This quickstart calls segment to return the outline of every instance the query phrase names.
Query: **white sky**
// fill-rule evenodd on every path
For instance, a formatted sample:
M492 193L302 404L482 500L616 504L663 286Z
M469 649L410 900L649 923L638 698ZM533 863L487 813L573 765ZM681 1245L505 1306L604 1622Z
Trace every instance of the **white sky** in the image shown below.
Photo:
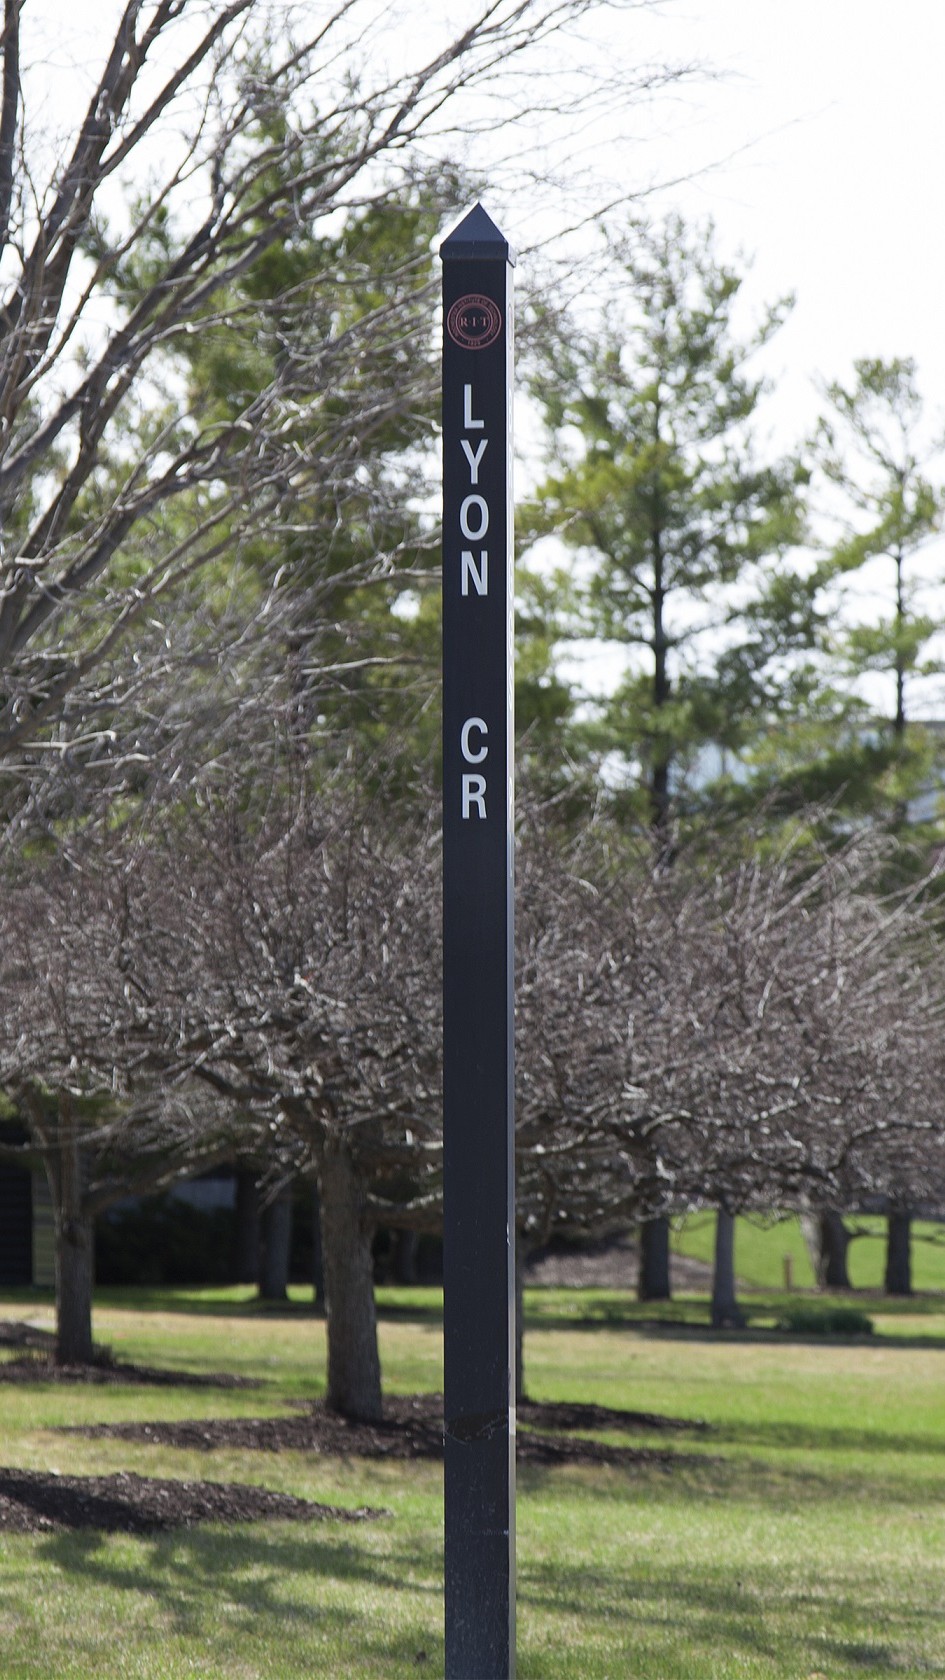
M811 376L846 377L854 356L915 356L929 404L945 411L945 209L940 183L945 151L945 7L938 0L694 0L679 0L664 9L657 31L676 52L715 64L726 79L691 90L669 110L648 168L680 173L726 159L699 179L662 195L691 215L712 215L727 251L740 247L754 255L752 288L761 299L795 291L798 304L773 353L784 372L783 400L799 415L812 411Z
M794 292L796 308L765 354L774 389L764 415L773 443L787 449L809 434L822 406L815 381L850 380L855 357L915 357L930 424L945 434L945 204L940 184L945 151L945 4L935 0L720 0L667 0L645 24L639 13L624 20L614 38L614 50L698 62L717 74L662 97L653 111L650 135L625 150L632 185L676 181L643 200L651 215L678 208L691 220L713 219L722 256L752 258L744 294L758 307ZM915 605L945 615L945 540L931 544L913 570L927 581ZM945 716L945 679L912 680L906 702L911 716ZM878 561L863 577L862 617L890 614L890 581ZM891 683L869 678L864 688L885 712L891 704ZM592 675L607 686L606 663L595 656ZM928 652L945 656L945 638L939 637Z
M621 143L587 157L592 130L574 136L575 169L590 162L628 187L679 180L645 200L652 214L676 207L693 219L714 218L721 252L729 259L741 251L754 259L746 292L758 305L794 291L797 308L766 354L777 387L766 417L776 443L788 447L811 429L818 407L815 377L848 379L855 356L914 356L931 416L945 416L945 210L939 183L945 146L945 3L941 0L677 0L665 0L651 12L604 10L587 27L614 62L694 60L717 74L660 95L649 114L628 108ZM24 10L47 44L51 98L54 70L63 71L73 98L86 91L88 72L99 69L96 43L120 7L119 0L32 0ZM397 0L385 14L403 50L414 49L423 6L415 0ZM923 711L945 709L945 684L937 683L923 697ZM503 228L513 244L520 242L513 205ZM929 554L932 571L945 576L945 555ZM310 0L296 0L301 14Z
M651 138L620 146L620 173L632 187L688 174L695 177L648 200L653 213L672 204L695 218L713 216L726 256L740 249L754 257L751 290L760 301L796 291L795 315L776 343L775 362L783 376L783 397L799 415L812 412L811 375L845 376L855 355L915 355L930 402L945 411L945 229L939 176L945 148L945 4L938 0L689 0L666 0L651 13L603 11L593 31L617 57L697 60L720 76L661 97L649 121L628 112L627 128ZM50 71L70 66L73 97L86 90L104 32L121 6L117 0L32 0L23 12L45 40ZM422 10L407 3L387 13L413 39ZM57 76L56 99L65 91ZM505 228L514 245L517 229Z

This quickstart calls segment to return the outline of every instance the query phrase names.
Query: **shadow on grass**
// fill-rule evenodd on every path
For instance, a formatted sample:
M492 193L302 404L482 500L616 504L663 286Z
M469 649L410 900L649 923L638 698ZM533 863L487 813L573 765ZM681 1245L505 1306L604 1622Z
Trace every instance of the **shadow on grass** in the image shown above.
M324 1310L316 1307L308 1290L302 1296L295 1289L286 1302L262 1301L251 1286L234 1286L228 1289L150 1289L144 1286L123 1286L96 1290L95 1307L139 1313L268 1320L276 1319L324 1321ZM378 1318L423 1324L443 1322L442 1291L431 1290L429 1301L421 1290L402 1299L380 1287L376 1293ZM14 1292L0 1291L1 1298L18 1299ZM47 1304L54 1305L51 1295Z
M104 1308L149 1313L192 1314L222 1316L263 1316L268 1304L259 1302L252 1288L240 1287L225 1291L168 1289L128 1286L96 1287L94 1309ZM0 1298L5 1303L22 1307L31 1315L45 1308L52 1314L55 1310L55 1293L53 1289L30 1286L3 1286L0 1290ZM289 1302L288 1306L292 1315L305 1313L305 1303Z
M902 1433L858 1426L835 1426L819 1421L815 1424L757 1420L750 1422L714 1422L712 1432L713 1447L736 1445L762 1449L801 1450L819 1454L845 1452L929 1456L942 1457L943 1432Z
M697 1630L700 1624L711 1623L711 1646L730 1659L733 1654L765 1656L773 1654L774 1644L759 1614L758 1593L739 1584L695 1577L681 1569L661 1568L658 1578L646 1579L632 1565L620 1573L598 1569L562 1569L558 1560L518 1570L518 1598L521 1608L612 1623L623 1620L629 1629L678 1630L680 1638L702 1643Z
M775 1319L804 1301L823 1309L854 1307L878 1317L920 1321L924 1316L945 1317L945 1296L928 1292L900 1299L861 1289L844 1295L822 1295L817 1291L746 1293L739 1301L750 1322L746 1331L714 1332L709 1322L708 1296L678 1294L670 1302L642 1303L626 1291L589 1288L532 1287L525 1287L525 1326L527 1333L544 1329L587 1330L625 1329L647 1334L680 1334L731 1341L819 1342L847 1345L857 1338L793 1335L754 1321ZM96 1289L95 1306L132 1312L259 1319L316 1319L320 1317L309 1291L293 1285L288 1302L262 1302L252 1286L173 1287L117 1286ZM435 1287L397 1287L384 1285L375 1290L379 1317L393 1321L431 1325L443 1321L442 1290ZM0 1290L0 1299L32 1309L55 1306L51 1290L12 1286ZM918 1325L915 1333L884 1335L882 1330L868 1340L914 1347L945 1346L945 1334L924 1335Z
M428 1304L409 1302L385 1301L381 1295L377 1302L377 1311L379 1320L384 1321L430 1326L443 1324L442 1299Z
M261 1300L250 1285L223 1291L150 1289L146 1287L128 1286L97 1289L95 1299L95 1307L133 1312L193 1316L232 1317L258 1319L315 1319L324 1315L317 1313L312 1298L272 1302Z
M442 1673L440 1610L442 1557L432 1547L425 1558L397 1544L382 1558L344 1536L329 1539L323 1530L287 1534L268 1524L264 1527L178 1531L116 1545L89 1531L58 1534L37 1544L38 1559L92 1592L100 1606L103 1594L128 1595L149 1601L164 1632L200 1641L204 1661L208 1645L221 1663L250 1657L253 1646L284 1651L287 1675L314 1672L305 1648L316 1636L321 1663L335 1641L342 1661L354 1651L377 1660L370 1673L387 1674L392 1662ZM400 1606L395 1628L384 1614L386 1596L407 1592L415 1602L405 1617ZM323 1583L327 1591L306 1594L305 1583Z
M120 1616L123 1595L153 1607L147 1616L165 1634L200 1642L201 1661L250 1665L260 1649L282 1652L280 1673L376 1675L442 1674L441 1591L442 1552L436 1540L401 1539L388 1530L381 1555L366 1537L266 1527L168 1533L151 1539L106 1541L89 1532L60 1534L36 1543L37 1559L86 1589L99 1614ZM945 1676L945 1607L913 1604L890 1588L879 1603L839 1564L835 1580L785 1581L776 1564L759 1557L737 1580L732 1573L664 1555L651 1561L633 1543L632 1514L628 1511L627 1549L612 1567L581 1564L562 1532L559 1557L520 1561L519 1595L526 1646L529 1617L553 1634L560 1620L562 1641L542 1639L543 1650L528 1653L527 1672L535 1680L582 1674L573 1640L576 1622L621 1660L632 1649L673 1652L673 1663L645 1670L668 1680L679 1675L730 1672L731 1659L769 1661L772 1673L811 1674L908 1673ZM686 1494L723 1497L737 1470L706 1464L704 1478L690 1472ZM602 1487L626 1501L626 1480L608 1472ZM536 1470L522 1478L528 1488L553 1480L553 1473ZM919 1642L937 1656L914 1661ZM832 1477L823 1497L836 1497L836 1479Z
M831 1634L822 1632L825 1601L822 1582L814 1588L785 1587L775 1570L755 1569L742 1581L663 1563L651 1573L638 1563L621 1572L561 1566L556 1559L518 1569L518 1599L523 1610L580 1619L591 1629L597 1620L609 1629L623 1622L628 1643L642 1650L655 1638L665 1637L676 1653L688 1650L688 1662L698 1661L698 1673L729 1672L730 1661L767 1660L781 1664L788 1652L796 1674L848 1671L945 1675L945 1656L914 1661L915 1643L932 1643L940 1651L945 1611L926 1604L910 1605L886 1596L881 1605L864 1601L852 1582L837 1580L830 1596Z
M714 1435L712 1451L668 1452L662 1462L641 1462L634 1465L549 1467L533 1464L519 1466L518 1483L521 1493L552 1498L566 1486L580 1485L598 1504L625 1505L628 1500L709 1509L720 1504L737 1505L755 1512L771 1512L773 1522L783 1515L808 1517L814 1523L819 1511L845 1501L867 1505L871 1513L900 1510L938 1515L942 1505L942 1480L939 1476L910 1481L894 1473L883 1475L867 1462L863 1469L826 1464L813 1450L804 1464L719 1455ZM741 1443L733 1430L730 1442Z
M945 1334L875 1330L871 1335L827 1334L775 1329L772 1325L750 1324L741 1329L715 1329L708 1323L708 1308L680 1308L678 1317L668 1313L646 1316L608 1303L589 1307L586 1312L531 1310L525 1306L525 1336L560 1330L587 1333L622 1331L645 1338L715 1345L784 1347L799 1346L831 1348L940 1350L945 1354ZM771 1309L766 1307L757 1315L771 1318ZM698 1311L703 1317L690 1316Z

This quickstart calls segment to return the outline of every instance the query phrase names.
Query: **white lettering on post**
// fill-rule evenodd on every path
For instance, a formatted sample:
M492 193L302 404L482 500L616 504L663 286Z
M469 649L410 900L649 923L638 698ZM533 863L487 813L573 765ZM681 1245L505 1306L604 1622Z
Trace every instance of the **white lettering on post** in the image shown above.
M488 439L479 440L477 447L474 451L469 441L465 438L460 441L470 467L470 480L473 486L478 485L478 473L481 462L488 444Z
M472 384L464 384L464 427L468 430L484 428L485 422L480 419L474 419L472 415Z
M462 754L467 763L476 764L483 762L488 755L488 746L482 744L476 752L471 748L470 735L473 729L482 735L488 734L487 724L481 718L472 717L463 724L461 732L461 748Z
M462 501L459 512L459 522L462 535L469 543L480 543L489 531L490 511L486 498L474 492L479 483L479 473L490 440L484 437L473 443L464 438L460 440L464 456L469 468L469 483L475 490ZM471 548L461 550L461 595L468 598L473 587L479 597L488 595L488 550L480 547L478 563ZM486 740L488 729L483 718L470 716L462 726L460 736L462 758L469 765L479 765L487 759L489 750ZM461 811L462 821L469 821L475 815L478 820L486 820L487 783L484 774L462 773ZM484 430L485 421L474 416L473 386L466 383L463 398L463 426L468 431Z
M476 806L478 818L482 820L486 819L485 797L486 789L486 780L482 775L465 773L462 777L462 820L470 820L472 807Z
M489 526L489 508L484 498L478 494L465 497L460 509L460 525L463 536L472 541L481 540L487 533ZM472 529L471 521L473 517L478 517L478 525Z
M488 551L484 549L480 551L479 565L477 566L471 550L463 550L461 556L461 594L468 597L470 578L478 595L488 596Z

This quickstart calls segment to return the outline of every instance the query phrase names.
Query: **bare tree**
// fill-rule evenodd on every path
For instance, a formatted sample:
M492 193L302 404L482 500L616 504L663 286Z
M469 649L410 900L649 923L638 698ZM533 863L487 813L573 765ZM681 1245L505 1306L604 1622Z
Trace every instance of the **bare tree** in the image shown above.
M861 1192L889 1190L908 1159L941 1147L937 1096L945 990L927 884L895 897L876 892L878 841L863 837L814 866L800 857L701 860L680 855L672 871L653 871L651 859L612 837L609 850L574 858L550 883L546 861L523 882L525 954L520 1009L523 1071L518 1125L531 1146L522 1152L525 1195L521 1217L541 1235L571 1226L599 1236L646 1213L715 1204L726 1218L743 1209L842 1200L855 1180ZM718 1312L734 1317L732 1288Z
M123 881L111 868L100 868L87 847L82 855L58 855L20 881L7 881L0 903L0 982L5 1000L0 1038L0 1086L27 1127L27 1143L3 1145L4 1155L45 1172L54 1218L58 1362L91 1363L95 1215L125 1197L157 1189L225 1158L230 1150L230 1116L197 1082L156 1083L148 1049L128 1031Z
M162 830L153 824L127 878L128 951L126 1032L173 1075L204 1082L245 1115L244 1141L273 1178L314 1172L318 1181L328 1332L327 1402L350 1415L380 1416L381 1392L373 1293L372 1238L377 1225L437 1225L440 1202L439 936L438 847L427 826L391 825L341 791L292 785L288 770L261 804L258 767L242 788L186 811L175 806Z
M272 1185L301 1171L317 1174L322 1214L328 1320L328 1398L338 1410L376 1417L382 1407L370 1254L376 1225L435 1230L441 1218L439 840L429 821L391 823L388 809L279 755L268 779L257 762L216 794L207 784L121 828L85 829L4 897L0 979L11 1002L0 1038L0 1085L14 1095L45 1158L62 1218L64 1256L99 1198L127 1185L128 1164L150 1185L236 1145L264 1164ZM924 888L886 899L873 892L878 840L860 840L813 868L801 858L717 859L713 871L681 854L671 871L654 871L651 851L593 823L568 853L545 818L526 822L521 842L518 1025L519 1232L526 1248L558 1232L598 1236L668 1208L719 1205L727 1212L845 1198L851 1190L891 1193L906 1168L942 1152L938 1106L945 993L935 922ZM73 1256L76 1294L87 1293L82 1263ZM200 1085L222 1105L193 1097Z
M135 691L141 662L115 661L133 627L164 645L181 626L168 603L199 567L233 554L263 527L269 540L296 536L314 497L339 513L363 456L364 440L415 403L429 329L416 310L416 271L354 316L345 304L352 268L337 263L337 220L359 216L432 178L450 151L497 130L492 101L504 93L503 122L647 92L681 72L656 66L614 71L610 88L583 74L578 24L594 9L590 0L491 0L454 27L430 18L393 39L364 0L309 12L260 0L126 0L73 131L61 136L33 108L48 92L28 70L42 55L21 0L5 0L0 135L0 751L7 762L39 739L92 751L109 728L101 712ZM188 381L188 339L216 340L222 357L254 334L273 352L242 386L233 377L225 405ZM248 279L272 250L305 241L320 272L278 282L264 309ZM384 388L357 379L366 342L400 344L399 372ZM320 424L310 423L313 392L322 400ZM362 575L383 571L384 555L374 555Z

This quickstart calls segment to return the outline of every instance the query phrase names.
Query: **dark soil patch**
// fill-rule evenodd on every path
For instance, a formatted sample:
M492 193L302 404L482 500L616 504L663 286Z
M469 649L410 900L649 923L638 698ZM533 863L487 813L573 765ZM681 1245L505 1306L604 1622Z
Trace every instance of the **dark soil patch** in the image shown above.
M56 1338L54 1333L23 1321L0 1320L0 1347L13 1347L38 1349L50 1353L54 1350Z
M29 1354L22 1357L0 1362L0 1382L48 1382L226 1389L257 1389L262 1386L258 1379L238 1376L230 1373L201 1373L151 1367L100 1358L90 1365L58 1365L52 1357L41 1354Z
M68 1476L18 1469L0 1469L0 1531L22 1533L37 1533L82 1529L137 1534L191 1528L206 1521L228 1524L267 1520L356 1522L380 1517L388 1513L367 1507L347 1509L325 1505L259 1487L235 1483L192 1482L145 1478L127 1472L97 1477Z
M65 1431L96 1437L139 1441L207 1452L219 1448L271 1451L298 1450L329 1456L406 1459L437 1459L443 1455L442 1395L387 1396L382 1422L365 1422L339 1417L318 1401L287 1416L261 1419L235 1418L88 1426ZM531 1426L534 1421L547 1428L613 1430L702 1427L604 1407L525 1403L518 1410L517 1459L523 1464L602 1463L621 1465L660 1464L671 1466L684 1462L681 1456L665 1449L616 1446L573 1435L543 1433Z
M703 1421L679 1419L660 1414L615 1408L589 1403L541 1402L525 1399L518 1403L518 1418L528 1426L544 1429L669 1432L706 1432L710 1426Z
M151 1367L117 1360L106 1347L97 1349L92 1364L60 1365L55 1362L55 1335L24 1322L0 1320L0 1348L24 1349L18 1357L0 1360L0 1382L49 1382L107 1384L123 1384L224 1389L255 1389L262 1386L257 1379L226 1373L203 1373Z

